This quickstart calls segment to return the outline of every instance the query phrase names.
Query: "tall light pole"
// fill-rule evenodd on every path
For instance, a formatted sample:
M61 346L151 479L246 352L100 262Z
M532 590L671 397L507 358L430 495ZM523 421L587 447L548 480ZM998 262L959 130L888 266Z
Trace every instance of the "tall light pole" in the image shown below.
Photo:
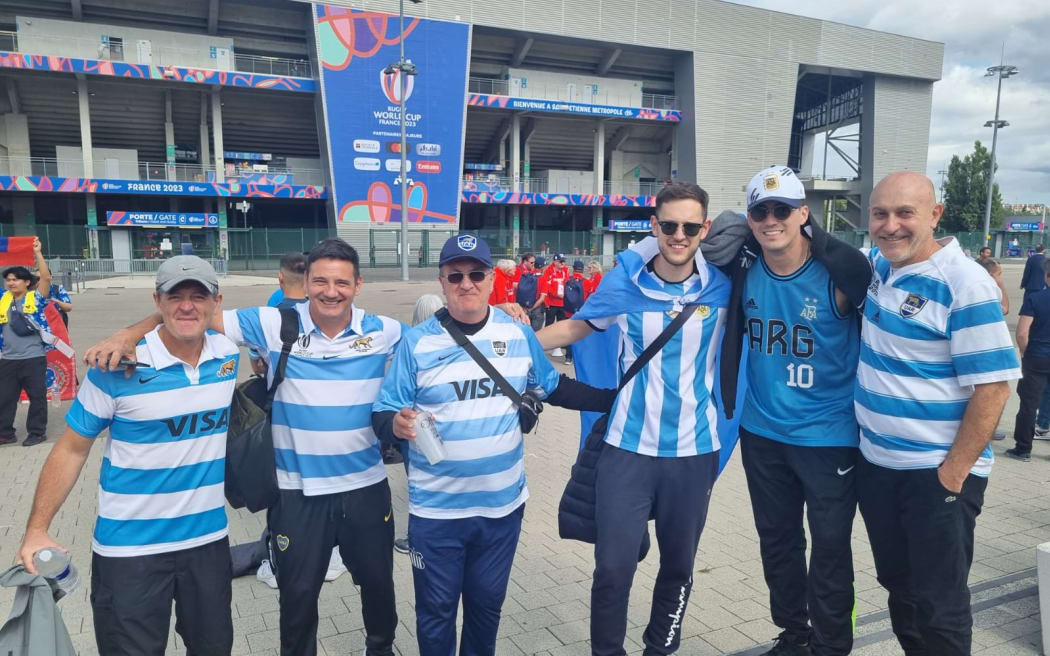
M400 171L401 199L400 251L401 267L401 278L404 282L409 280L408 257L408 196L407 157L406 97L407 79L408 75L417 75L417 70L411 62L405 60L404 0L399 1L399 40L400 52L399 61L386 67L384 73L398 72L400 117ZM424 0L409 0L416 5Z
M985 123L985 127L993 127L993 138L990 157L988 188L984 221L984 236L983 243L987 247L989 243L990 220L993 192L994 188L995 158L998 129L1008 125L1007 121L999 119L1002 80L1019 73L1017 66L1005 65L1001 61L1000 65L987 68L986 77L998 76L995 116L994 120Z

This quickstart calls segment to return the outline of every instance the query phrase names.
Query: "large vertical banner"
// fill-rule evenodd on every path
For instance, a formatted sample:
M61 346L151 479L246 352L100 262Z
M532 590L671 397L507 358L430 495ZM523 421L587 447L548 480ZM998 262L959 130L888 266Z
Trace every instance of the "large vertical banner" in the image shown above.
M323 97L338 223L389 223L402 221L400 166L400 72L385 70L399 61L401 33L397 15L315 4L315 12ZM419 73L405 77L405 110L407 130L408 221L414 223L456 223L459 209L459 184L462 168L470 31L467 24L405 17L405 56Z

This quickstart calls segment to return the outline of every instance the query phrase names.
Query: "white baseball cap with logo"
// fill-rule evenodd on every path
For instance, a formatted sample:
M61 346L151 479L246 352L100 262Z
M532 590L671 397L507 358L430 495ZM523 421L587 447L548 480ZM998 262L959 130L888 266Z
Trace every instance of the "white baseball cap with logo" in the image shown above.
M781 202L794 208L798 208L805 203L805 190L803 185L792 169L785 166L773 166L759 172L752 178L747 187L747 209L749 210L760 204L770 201Z

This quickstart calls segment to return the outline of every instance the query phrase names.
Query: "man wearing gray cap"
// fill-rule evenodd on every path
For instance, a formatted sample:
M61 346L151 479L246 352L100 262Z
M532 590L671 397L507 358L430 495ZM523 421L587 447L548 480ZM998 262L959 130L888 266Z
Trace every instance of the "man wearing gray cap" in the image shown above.
M33 555L43 548L58 546L48 534L49 525L77 480L96 437L108 428L110 433L100 473L98 513L92 543L91 598L97 647L101 654L163 654L167 644L172 602L175 602L176 629L190 653L201 655L230 654L233 640L231 613L231 568L224 494L224 465L229 409L237 377L238 347L224 335L206 332L221 303L215 270L197 256L176 256L164 262L158 270L154 298L162 323L144 336L135 349L136 372L90 370L66 418L67 427L42 468L25 534L17 557L30 573L35 573Z

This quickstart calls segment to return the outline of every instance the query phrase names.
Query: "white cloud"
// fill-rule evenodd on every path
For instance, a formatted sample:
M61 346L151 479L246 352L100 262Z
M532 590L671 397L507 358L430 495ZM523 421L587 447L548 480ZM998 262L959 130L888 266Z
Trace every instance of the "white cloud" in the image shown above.
M934 86L928 172L934 179L954 153L965 157L977 139L990 148L993 130L982 127L995 113L995 79L984 77L985 67L997 64L1005 44L1005 62L1018 66L1021 74L1004 81L1000 116L1011 124L999 133L997 156L1000 165L997 179L1006 202L1050 202L1050 68L1044 63L1050 60L1050 2L1043 0L957 0L950 2L923 0L837 0L738 0L739 4L756 6L943 42L945 46L944 78Z

